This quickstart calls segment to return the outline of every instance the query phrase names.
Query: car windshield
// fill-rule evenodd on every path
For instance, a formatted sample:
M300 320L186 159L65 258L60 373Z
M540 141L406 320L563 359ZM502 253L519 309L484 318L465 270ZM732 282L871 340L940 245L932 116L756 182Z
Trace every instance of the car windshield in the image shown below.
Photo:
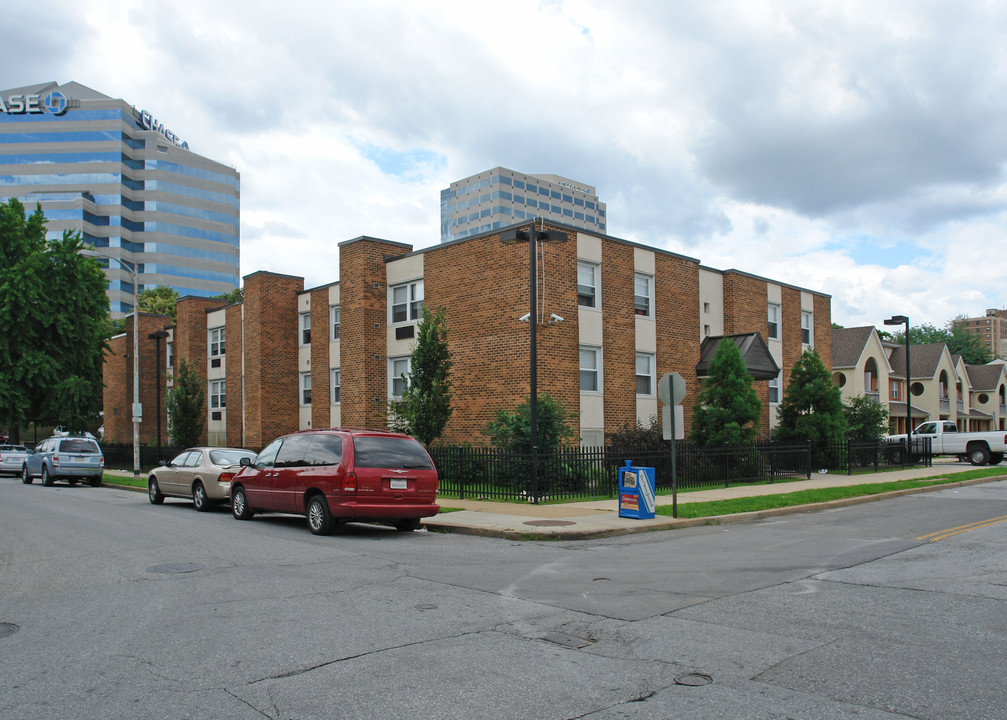
M94 441L87 439L63 439L60 444L60 451L71 453L96 453L100 451L97 445Z
M255 458L256 454L250 451L234 449L222 449L220 450L211 450L209 454L210 462L215 465L221 466L238 465L243 457L251 460Z
M2 445L0 448L0 452L26 452L26 447L22 446L8 445Z
M422 469L433 469L432 463L420 444L411 438L368 436L358 436L353 438L355 467L361 468Z

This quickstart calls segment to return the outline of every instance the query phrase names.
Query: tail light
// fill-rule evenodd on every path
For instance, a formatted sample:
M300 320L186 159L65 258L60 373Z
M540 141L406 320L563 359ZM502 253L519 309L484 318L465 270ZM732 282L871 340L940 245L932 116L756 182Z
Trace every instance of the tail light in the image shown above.
M343 492L355 492L356 489L357 479L355 472L348 472L344 475L342 489Z
M234 477L235 473L231 472L221 472L218 478L218 482L230 482Z
M54 465L57 466L60 464L59 456L57 454L53 454L52 456L52 460Z
M99 459L99 467L102 468L104 467L104 458L102 455Z

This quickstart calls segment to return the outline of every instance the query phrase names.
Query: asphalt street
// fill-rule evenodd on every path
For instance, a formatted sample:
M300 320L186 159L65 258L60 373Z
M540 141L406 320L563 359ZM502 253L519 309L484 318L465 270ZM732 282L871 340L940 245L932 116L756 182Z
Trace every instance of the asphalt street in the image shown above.
M0 714L5 718L365 718L411 716L437 718L1007 718L1007 648L1007 483L997 482L739 524L705 526L594 540L529 542L350 524L331 538L310 536L301 517L263 516L242 524L223 511L201 514L181 500L152 507L144 495L109 488L24 486L16 478L0 478Z

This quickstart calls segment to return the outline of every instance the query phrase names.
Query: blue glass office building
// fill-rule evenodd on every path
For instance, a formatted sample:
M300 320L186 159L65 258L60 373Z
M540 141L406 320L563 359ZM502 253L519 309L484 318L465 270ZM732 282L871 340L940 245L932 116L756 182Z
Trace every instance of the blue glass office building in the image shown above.
M483 233L529 219L540 217L598 233L608 234L606 204L598 200L595 187L553 174L527 175L501 167L497 167L454 182L448 188L441 191L441 243Z
M235 169L191 152L187 144L150 113L76 83L58 84L54 82L0 91L0 200L16 197L30 214L39 204L47 218L48 234L59 237L65 229L80 231L98 252L120 259L136 270L138 287L134 289L130 273L114 261L108 261L109 297L113 317L132 311L135 291L166 284L184 295L209 296L230 291L239 285L239 174Z

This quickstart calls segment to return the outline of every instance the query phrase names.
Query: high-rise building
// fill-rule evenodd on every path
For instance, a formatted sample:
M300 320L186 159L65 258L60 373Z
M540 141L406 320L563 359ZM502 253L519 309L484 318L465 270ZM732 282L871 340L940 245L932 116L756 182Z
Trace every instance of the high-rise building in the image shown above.
M953 320L953 325L960 326L969 331L978 334L983 340L994 358L1007 359L1007 310L987 309L984 317L960 318Z
M598 199L595 187L553 174L523 174L499 166L455 182L441 192L441 243L491 231L527 219L540 217L602 234L607 233L606 205Z
M210 296L228 292L239 284L239 174L235 169L199 155L152 114L77 83L46 83L0 91L0 202L16 197L31 214L39 204L46 217L49 236L61 236L64 230L79 231L98 252L118 258L135 269L138 287L134 288L130 273L117 262L98 259L108 266L110 310L115 318L132 311L135 293L147 287L170 286L183 295Z

